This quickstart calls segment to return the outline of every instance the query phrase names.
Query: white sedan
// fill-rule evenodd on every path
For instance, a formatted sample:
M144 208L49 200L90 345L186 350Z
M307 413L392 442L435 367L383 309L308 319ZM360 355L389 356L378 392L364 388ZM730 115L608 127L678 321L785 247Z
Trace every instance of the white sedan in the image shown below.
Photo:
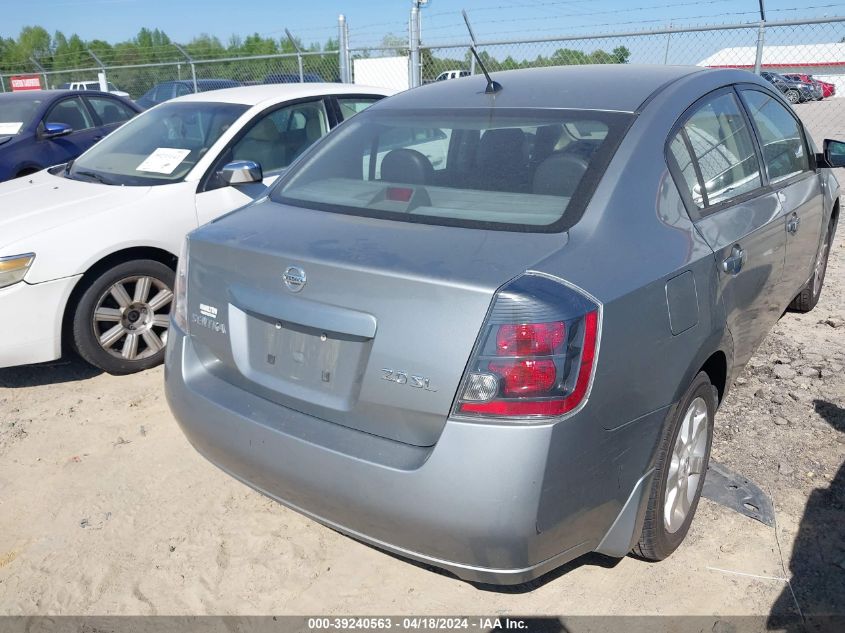
M352 85L308 83L244 87L207 92L174 99L141 114L70 163L0 184L0 368L59 359L63 346L75 349L86 361L110 373L132 373L161 362L167 335L176 261L185 233L263 195L270 183L308 147L338 124L393 91Z

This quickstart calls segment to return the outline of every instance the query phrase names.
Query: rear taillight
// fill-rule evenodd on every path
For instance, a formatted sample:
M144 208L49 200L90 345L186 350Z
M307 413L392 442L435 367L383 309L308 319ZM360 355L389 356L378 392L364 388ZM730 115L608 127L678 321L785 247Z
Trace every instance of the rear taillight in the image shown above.
M498 291L482 331L458 393L453 413L458 416L520 418L558 417L572 412L585 402L591 385L600 335L601 305L593 298L559 280L535 273L529 273L519 277Z
M187 313L187 286L188 264L188 239L184 238L178 261L174 285L174 304L172 308L172 317L174 322L183 332L188 333L189 329Z

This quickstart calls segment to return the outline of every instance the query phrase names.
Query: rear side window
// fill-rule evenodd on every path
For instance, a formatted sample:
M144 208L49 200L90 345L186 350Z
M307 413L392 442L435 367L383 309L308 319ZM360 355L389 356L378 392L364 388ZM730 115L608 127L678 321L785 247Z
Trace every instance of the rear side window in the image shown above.
M341 116L344 121L351 118L364 110L380 99L373 97L338 97L337 102L340 108Z
M278 202L333 212L386 218L401 221L535 232L565 230L579 218L624 133L632 114L569 110L490 109L442 110L395 110L378 108L361 113L337 130L285 176L272 195Z
M685 186L695 204L700 208L715 205L761 187L762 183L758 161L751 134L734 93L723 93L706 101L695 110L670 143L670 151L683 175ZM695 180L691 179L689 164L690 152L698 169Z
M93 108L103 125L111 125L123 122L134 117L136 112L116 99L111 99L104 97L87 97L88 102Z
M770 182L775 183L809 170L809 163L805 140L801 127L793 115L780 103L775 98L760 91L748 89L741 92L747 104L750 115L758 131L761 145L764 163Z

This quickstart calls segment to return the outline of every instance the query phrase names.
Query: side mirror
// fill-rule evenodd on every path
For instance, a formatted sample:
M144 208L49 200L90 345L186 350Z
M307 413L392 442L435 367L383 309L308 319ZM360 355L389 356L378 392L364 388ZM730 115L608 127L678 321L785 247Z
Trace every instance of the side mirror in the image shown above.
M817 157L817 161L821 166L830 168L845 167L845 142L831 139L825 139L823 143L823 153Z
M226 164L218 173L219 178L227 185L237 185L261 182L263 179L263 172L261 166L257 162L246 160L238 160Z
M43 138L49 139L56 138L68 135L72 133L74 129L70 126L62 123L47 123L44 125Z

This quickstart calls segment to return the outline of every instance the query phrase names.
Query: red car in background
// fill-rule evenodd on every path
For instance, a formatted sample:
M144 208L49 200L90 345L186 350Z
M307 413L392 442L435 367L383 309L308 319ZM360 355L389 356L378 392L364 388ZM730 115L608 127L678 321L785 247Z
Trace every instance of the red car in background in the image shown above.
M806 74L792 73L783 75L794 80L817 85L821 88L821 98L827 98L835 95L836 89L834 84L816 79L811 75Z
M836 92L836 88L835 84L819 80L817 80L821 86L823 91L823 98L826 98L834 96Z

